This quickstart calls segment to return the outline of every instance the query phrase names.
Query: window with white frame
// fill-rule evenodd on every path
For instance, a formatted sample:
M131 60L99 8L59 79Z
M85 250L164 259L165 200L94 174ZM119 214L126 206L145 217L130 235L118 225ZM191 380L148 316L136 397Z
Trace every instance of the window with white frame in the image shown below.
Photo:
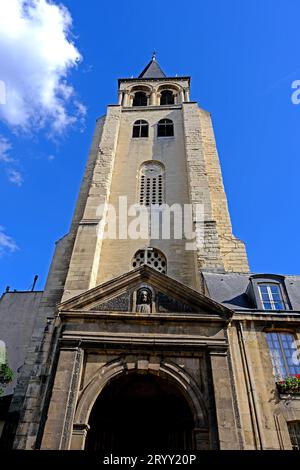
M293 335L289 333L283 332L268 332L266 335L269 348L275 377L276 381L283 380L289 376L300 374L300 364L299 364L297 347L295 339Z
M265 310L284 310L285 306L282 295L280 287L278 284L265 283L258 285L260 296L264 311Z
M300 450L300 421L296 421L292 422L288 422L287 424L293 450Z
M164 169L163 165L157 162L151 162L147 162L142 165L140 172L139 201L141 205L149 206L154 205L162 205L164 202Z

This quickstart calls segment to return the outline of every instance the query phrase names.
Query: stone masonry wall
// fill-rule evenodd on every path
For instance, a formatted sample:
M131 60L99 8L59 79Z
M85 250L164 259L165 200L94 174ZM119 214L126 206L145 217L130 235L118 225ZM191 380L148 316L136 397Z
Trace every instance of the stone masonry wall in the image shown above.
M101 138L97 151L97 158L92 177L82 219L79 224L65 287L63 298L65 300L93 287L95 287L100 258L101 246L102 246L101 233L98 232L102 214L98 214L99 206L108 202L111 187L111 181L114 164L115 153L118 139L121 110L120 106L109 106Z
M11 432L15 433L13 427L18 423L14 445L17 449L32 449L35 445L41 418L41 410L50 366L53 360L53 349L55 342L55 330L53 321L57 304L61 301L68 271L79 221L82 217L98 152L99 141L101 137L103 125L103 118L97 121L96 129L79 194L70 232L57 243L43 295L40 304L30 344L28 348L26 357L10 408Z
M249 269L246 252L244 243L236 238L232 233L232 229L228 207L226 194L223 183L221 170L210 114L199 108L199 126L201 134L202 152L203 152L211 202L212 216L215 221L220 245L220 252L225 271L242 272L248 272Z
M270 354L266 339L265 324L247 320L242 321L234 320L229 330L229 340L232 360L236 394L241 420L241 426L244 450L262 449L267 450L291 450L291 443L286 422L300 420L300 401L297 396L282 400L277 393ZM242 326L242 336L239 330L239 322Z
M197 103L183 103L183 112L184 135L188 183L190 195L190 201L193 206L193 220L195 230L203 233L198 240L197 259L198 257L198 269L223 269L223 262L221 256L219 242L215 222L213 218L211 197L209 183L208 185L207 171L200 127L198 106ZM196 205L203 207L203 212L204 220L198 218L196 211Z
M174 204L189 204L189 193L186 169L182 112L181 108L155 107L138 109L134 108L126 108L122 110L120 128L109 201L114 207L118 207L119 197L123 196L127 197L128 207L139 202L139 173L141 166L144 162L154 160L163 164L165 171L165 201L170 207ZM168 265L167 274L192 288L198 288L196 276L195 255L194 251L185 251L186 240L178 239L152 239L150 237L135 239L130 238L122 239L104 240L102 247L97 283L99 284L131 270L133 257L136 251L147 246L152 246L162 251L166 256ZM174 124L174 137L157 137L157 124L159 120L165 118L171 119ZM134 122L140 119L146 120L149 124L149 136L145 138L132 138L132 130ZM120 219L117 210L117 228ZM128 224L134 219L129 217ZM173 231L173 226L171 222L171 235Z

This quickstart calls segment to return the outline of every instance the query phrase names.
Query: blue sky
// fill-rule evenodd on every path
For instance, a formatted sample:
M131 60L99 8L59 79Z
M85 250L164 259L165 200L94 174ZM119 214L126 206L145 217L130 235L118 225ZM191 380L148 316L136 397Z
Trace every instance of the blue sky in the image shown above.
M13 289L26 290L31 284L35 273L39 275L38 288L43 288L56 240L68 231L94 128L96 118L105 113L106 104L117 103L117 81L118 77L137 76L150 59L152 50L157 49L157 61L168 75L192 75L191 99L199 102L200 106L211 112L235 236L245 241L252 272L299 273L299 168L300 105L294 105L291 100L293 80L300 80L300 63L298 46L300 42L300 3L296 0L215 0L165 1L139 2L135 0L121 1L63 0L73 19L72 40L83 58L77 67L70 66L65 84L72 86L74 99L65 105L70 115L75 114L77 121L72 125L65 125L63 132L58 135L55 131L50 113L42 124L36 122L33 113L24 127L5 119L0 120L0 136L8 141L11 147L8 151L14 163L0 162L1 226L6 238L0 251L0 292L8 285ZM0 72L5 69L5 55L0 47ZM24 74L30 72L31 62L26 61ZM84 108L78 109L78 102L87 108L84 122ZM0 10L4 3L12 0L0 0Z

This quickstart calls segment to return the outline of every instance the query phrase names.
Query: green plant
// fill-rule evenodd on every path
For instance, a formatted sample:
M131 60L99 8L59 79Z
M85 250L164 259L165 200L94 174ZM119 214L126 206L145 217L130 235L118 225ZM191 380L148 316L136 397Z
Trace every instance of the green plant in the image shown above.
M277 381L277 387L280 393L300 393L300 374L296 374L296 375L287 377L283 380Z
M13 379L14 375L12 370L6 363L0 365L0 397L4 392L4 387L8 385Z

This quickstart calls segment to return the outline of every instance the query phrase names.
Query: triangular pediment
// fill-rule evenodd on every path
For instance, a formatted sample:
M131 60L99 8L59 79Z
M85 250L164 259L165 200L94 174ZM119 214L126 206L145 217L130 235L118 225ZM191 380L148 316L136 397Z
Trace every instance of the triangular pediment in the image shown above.
M142 289L148 290L153 297L153 309L151 306L151 312L162 313L166 312L179 313L206 313L210 315L216 315L226 318L231 318L233 312L226 307L217 303L208 297L192 289L172 278L155 270L145 265L102 284L94 288L64 302L59 305L59 312L74 311L101 312L129 312L136 311L136 306L137 302L135 293Z

